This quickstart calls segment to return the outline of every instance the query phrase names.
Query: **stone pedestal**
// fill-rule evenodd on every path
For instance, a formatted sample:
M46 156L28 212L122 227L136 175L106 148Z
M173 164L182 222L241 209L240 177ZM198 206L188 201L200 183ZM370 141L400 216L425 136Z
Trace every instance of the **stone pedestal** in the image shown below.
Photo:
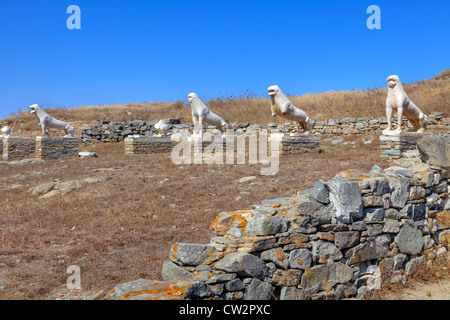
M1 139L3 141L2 146L3 159L7 160L11 160L22 159L30 157L34 155L35 151L35 142L33 139L21 137L14 137L11 136Z
M407 158L416 157L420 156L420 155L417 149L417 141L422 138L429 133L406 132L399 132L393 132L389 134L384 134L380 136L380 142L381 158L389 160L394 160L402 158Z
M57 160L61 159L74 158L78 156L79 148L78 149L79 139L75 137L63 137L56 139L52 139L41 136L37 136L36 139L36 158L46 160Z
M128 137L124 139L125 150L125 154L144 154L163 153L172 152L172 142L170 137Z

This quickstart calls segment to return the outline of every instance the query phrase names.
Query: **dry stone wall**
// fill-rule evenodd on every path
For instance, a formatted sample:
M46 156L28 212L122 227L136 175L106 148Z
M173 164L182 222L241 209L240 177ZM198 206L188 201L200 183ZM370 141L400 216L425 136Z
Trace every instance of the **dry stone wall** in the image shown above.
M158 135L158 131L155 127L156 121L149 121L135 120L127 122L125 121L120 122L102 121L98 121L98 123L92 126L86 125L82 127L81 134L81 142L85 145L96 142L118 142L123 141L126 137L135 135L148 136ZM166 121L170 127L180 123L180 119L167 119Z
M79 139L74 137L75 138L70 138L66 137L57 139L50 139L46 137L42 137L38 136L40 137L36 137L36 158L46 160L55 160L60 159L73 158L78 156L79 148L78 150Z
M330 119L326 121L315 121L314 123L313 132L319 134L357 134L376 133L387 128L387 119L384 117L372 117L368 118L354 118L334 119ZM429 124L428 129L432 131L435 130L450 130L450 118L444 118L442 113L436 112L430 114L428 118ZM413 128L407 119L403 119L402 123L403 127ZM394 116L392 120L393 123L397 123L397 118Z
M11 137L0 138L0 150L5 160L15 160L29 158L34 158L46 160L55 159L63 159L77 157L78 155L79 138L68 138L50 139L46 137L36 137L36 139L32 139L23 137Z
M172 152L172 142L170 138L158 137L128 137L124 139L124 146L126 154L144 154L161 153Z
M320 151L320 137L313 136L309 135L302 135L295 137L283 137L280 142L280 154L284 155L286 154L290 154L309 153L313 151Z
M136 120L128 122L120 122L100 121L96 124L91 126L83 126L81 133L81 142L86 145L91 143L100 142L116 142L123 141L126 137L135 135L148 136L153 136L158 134L158 130L154 127L157 121L149 121ZM324 121L312 120L312 133L316 135L327 134L345 135L356 134L373 134L379 132L387 127L387 121L385 117L372 117L368 118L355 118L331 119ZM286 129L289 132L297 132L302 129L296 124L288 123L285 127L281 124L269 123L267 125L244 123L234 123L229 126L235 130L240 129L244 131L266 129L269 131ZM429 130L450 130L450 118L443 118L443 114L437 112L429 115ZM171 135L176 134L181 131L187 129L192 133L193 128L192 124L181 124L180 119L166 119ZM212 129L217 128L214 126L203 125L203 129ZM410 126L408 120L404 119L403 123L404 127ZM392 123L396 123L395 116Z
M225 138L219 138L206 136L199 140L195 141L189 136L190 142L191 152L201 152L207 150L211 150L211 152L221 151L223 153L229 151L237 152L238 148L242 148L244 152L248 153L251 148L256 152L260 142L256 139L251 142L249 138L244 137L244 141L236 136L228 136ZM172 151L172 146L181 141L172 141L170 137L159 137L131 136L124 139L124 144L125 154L141 154L164 153ZM272 138L277 140L279 148L278 152L283 155L288 154L308 153L314 151L320 152L320 137L310 135L300 134L293 137L287 136L283 136ZM271 153L271 147L272 139L267 147L269 153ZM236 146L243 141L246 145Z
M3 149L2 147L3 155L3 159L8 160L13 160L26 158L34 156L35 152L35 141L36 140L22 137L14 137L10 136L10 137L3 138Z
M328 181L317 181L313 188L300 191L297 196L262 201L246 210L219 213L209 228L213 235L208 244L175 243L171 248L167 259L162 266L163 281L142 279L119 285L106 295L105 299L221 299L233 300L306 299L342 299L348 297L364 298L380 286L380 282L403 282L417 271L426 258L423 254L431 250L437 258L447 259L450 239L449 161L450 157L449 149L439 150L448 138L429 134L418 143L420 156L395 159L391 167L383 169L375 165L370 172L347 170Z

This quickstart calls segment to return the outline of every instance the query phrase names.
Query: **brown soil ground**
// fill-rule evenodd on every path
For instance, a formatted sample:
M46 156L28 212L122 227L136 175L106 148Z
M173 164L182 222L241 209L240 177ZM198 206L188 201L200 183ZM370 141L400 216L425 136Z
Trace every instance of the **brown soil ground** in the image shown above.
M384 299L393 300L450 300L450 279L445 280L436 282L417 282L413 284L406 287L397 289L397 291L387 293Z

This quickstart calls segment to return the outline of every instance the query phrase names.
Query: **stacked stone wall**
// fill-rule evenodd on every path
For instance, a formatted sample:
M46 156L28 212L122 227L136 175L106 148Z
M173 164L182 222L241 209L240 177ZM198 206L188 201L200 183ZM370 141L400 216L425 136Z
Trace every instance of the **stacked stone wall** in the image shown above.
M35 153L35 140L27 138L21 137L14 137L10 136L2 139L3 141L2 151L3 155L3 159L8 160L13 160L22 159L26 158L33 157Z
M55 160L62 159L73 158L78 156L79 148L79 138L67 138L67 137L55 139L50 139L46 137L36 137L35 150L36 148L36 158L44 160Z
M124 139L124 146L126 154L145 154L162 153L171 152L172 148L172 142L170 138L156 137L139 137L137 138L133 137L129 137Z
M172 245L167 259L162 266L163 281L143 279L120 285L106 295L105 299L223 299L227 300L314 299L342 299L351 297L364 298L384 283L404 282L415 273L427 259L448 259L450 237L449 160L445 148L439 156L426 153L443 144L440 136L425 136L419 144L420 156L394 159L396 165L383 169L375 165L370 172L345 170L329 181L317 181L313 188L300 191L297 196L265 200L246 209L233 212L220 212L209 228L212 234L209 244L179 243ZM169 292L150 288L177 287Z
M126 138L134 135L147 136L154 136L159 133L154 127L157 121L149 121L135 120L127 122L121 122L99 121L97 124L89 126L83 126L81 133L81 142L86 145L91 143L100 142L118 142L122 141ZM385 117L371 117L369 118L354 118L332 119L321 121L313 120L312 124L313 128L311 133L315 135L343 135L366 134L377 134L387 127L387 121ZM297 123L289 123L284 126L281 124L270 123L266 125L245 123L234 123L229 126L235 130L240 129L244 131L257 131L263 129L280 132L283 130L290 132L296 132L301 131ZM443 118L442 113L434 113L429 116L429 122L428 131L446 131L450 130L450 118ZM166 119L171 135L187 129L192 133L193 129L193 124L180 124L180 119ZM408 121L409 120L403 119L403 128L412 128ZM212 129L217 127L204 125L203 129ZM393 123L397 123L395 117L393 117Z

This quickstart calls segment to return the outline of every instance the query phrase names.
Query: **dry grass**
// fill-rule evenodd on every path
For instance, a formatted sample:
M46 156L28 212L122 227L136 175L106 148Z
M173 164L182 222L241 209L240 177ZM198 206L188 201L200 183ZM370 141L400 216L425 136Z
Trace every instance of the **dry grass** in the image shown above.
M323 145L324 153L283 156L280 160L280 170L276 176L260 176L260 165L174 165L170 160L170 154L125 156L122 143L94 145L87 148L100 154L98 159L74 159L63 161L48 161L43 163L24 166L11 166L0 164L0 273L0 285L7 285L7 289L0 292L0 299L55 299L58 292L66 293L67 267L71 265L80 265L82 292L89 294L99 290L110 290L117 284L141 278L162 279L160 274L162 261L168 258L170 246L177 242L208 243L211 236L209 226L219 212L246 209L264 199L297 195L297 191L312 187L317 179L329 180L338 172L351 168L370 170L374 163L383 165L379 158L378 144L364 145L361 137L350 137L357 143L337 146L326 141ZM98 177L104 181L85 186L64 196L42 199L28 191L32 187L58 179L62 181ZM239 178L255 175L257 179L247 183L238 183Z
M435 300L450 300L450 256L442 259L437 259L434 251L437 247L427 250L424 254L424 261L415 274L407 277L407 281L405 285L401 283L396 283L392 284L385 280L389 278L390 274L388 273L382 276L383 280L381 290L375 290L372 297L369 299L376 300Z
M375 87L360 91L355 90L326 92L318 94L305 94L301 96L289 96L293 104L305 111L312 119L321 120L351 117L379 117L385 115L385 105L387 89ZM98 120L123 121L129 121L138 119L148 121L166 118L181 118L185 122L191 122L191 112L188 102L182 100L174 102L163 102L135 103L123 105L113 105L64 108L50 108L46 109L48 113L59 119L70 122L90 122ZM228 123L243 122L266 124L273 121L270 110L270 100L267 96L261 97L254 96L250 91L238 96L219 97L207 99L203 97L205 102L211 110L225 119ZM445 117L450 117L450 83L449 79L450 69L446 69L440 74L430 79L411 84L405 84L405 90L410 98L427 114L437 111L443 112ZM15 123L20 119L22 131L37 130L36 118L26 110L6 118L1 122Z

